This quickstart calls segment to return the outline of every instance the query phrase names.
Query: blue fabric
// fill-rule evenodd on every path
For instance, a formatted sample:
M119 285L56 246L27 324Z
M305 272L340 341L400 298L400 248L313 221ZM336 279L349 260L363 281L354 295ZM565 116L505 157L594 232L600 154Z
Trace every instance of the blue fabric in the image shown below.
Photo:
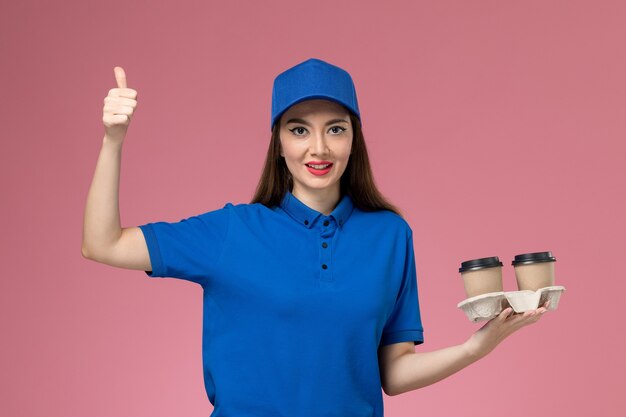
M214 409L212 417L338 416L347 417L384 416L377 352L381 345L410 341L419 344L424 340L418 299L412 230L404 219L389 211L364 212L356 207L346 194L329 216L315 211L287 192L279 206L268 208L261 204L227 204L222 208L172 223L158 222L139 226L146 238L153 270L145 272L152 277L177 277L197 283L203 287L203 358L205 389Z
M343 69L319 59L311 58L288 69L276 76L273 83L271 113L271 129L283 113L290 107L302 101L309 99L327 99L339 103L356 115L362 125L354 83L349 73Z

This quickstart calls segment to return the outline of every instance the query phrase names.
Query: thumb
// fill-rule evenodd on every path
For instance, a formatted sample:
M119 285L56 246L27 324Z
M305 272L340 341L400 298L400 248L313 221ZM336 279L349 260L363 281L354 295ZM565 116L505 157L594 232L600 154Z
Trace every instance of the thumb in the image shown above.
M127 84L125 72L123 68L121 67L116 66L114 69L115 76L118 88L127 88Z

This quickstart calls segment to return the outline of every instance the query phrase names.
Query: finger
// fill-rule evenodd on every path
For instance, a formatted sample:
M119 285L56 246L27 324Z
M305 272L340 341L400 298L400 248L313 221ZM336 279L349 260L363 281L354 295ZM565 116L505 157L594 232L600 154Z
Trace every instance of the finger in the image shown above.
M518 329L532 323L536 322L540 318L541 314L535 314L535 310L531 310L520 313L516 319L512 321L512 325L517 329Z
M118 88L127 88L127 82L125 72L123 68L121 67L116 66L114 69L115 76Z
M108 91L108 95L112 97L120 98L121 97L132 99L136 101L138 96L138 92L135 90L131 88L119 88L115 87L117 88L112 88Z
M500 317L502 321L506 320L508 317L512 315L513 311L514 310L510 307L508 307L500 313Z
M116 93L113 91L118 89L112 89L108 96L104 100L105 104L115 105L136 106L138 101L127 96L117 95L113 95ZM133 89L126 89L131 95Z

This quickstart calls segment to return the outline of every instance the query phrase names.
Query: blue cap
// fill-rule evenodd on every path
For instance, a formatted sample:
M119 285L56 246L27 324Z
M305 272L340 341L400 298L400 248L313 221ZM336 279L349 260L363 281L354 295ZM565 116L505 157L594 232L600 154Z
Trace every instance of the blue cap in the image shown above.
M302 101L309 99L327 99L339 103L355 114L361 123L354 83L349 73L341 68L316 58L311 58L279 74L274 81L272 95L271 129L285 111L290 107Z

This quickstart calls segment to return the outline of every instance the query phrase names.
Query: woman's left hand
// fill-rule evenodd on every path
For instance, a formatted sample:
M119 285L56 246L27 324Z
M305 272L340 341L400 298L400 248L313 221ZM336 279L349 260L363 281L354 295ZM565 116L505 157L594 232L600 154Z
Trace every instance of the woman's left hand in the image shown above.
M503 340L514 332L527 325L537 322L546 311L549 304L549 299L542 307L522 313L510 314L514 311L510 306L504 310L497 316L489 321L469 338L464 344L470 355L475 358L481 358L485 356L490 352Z

